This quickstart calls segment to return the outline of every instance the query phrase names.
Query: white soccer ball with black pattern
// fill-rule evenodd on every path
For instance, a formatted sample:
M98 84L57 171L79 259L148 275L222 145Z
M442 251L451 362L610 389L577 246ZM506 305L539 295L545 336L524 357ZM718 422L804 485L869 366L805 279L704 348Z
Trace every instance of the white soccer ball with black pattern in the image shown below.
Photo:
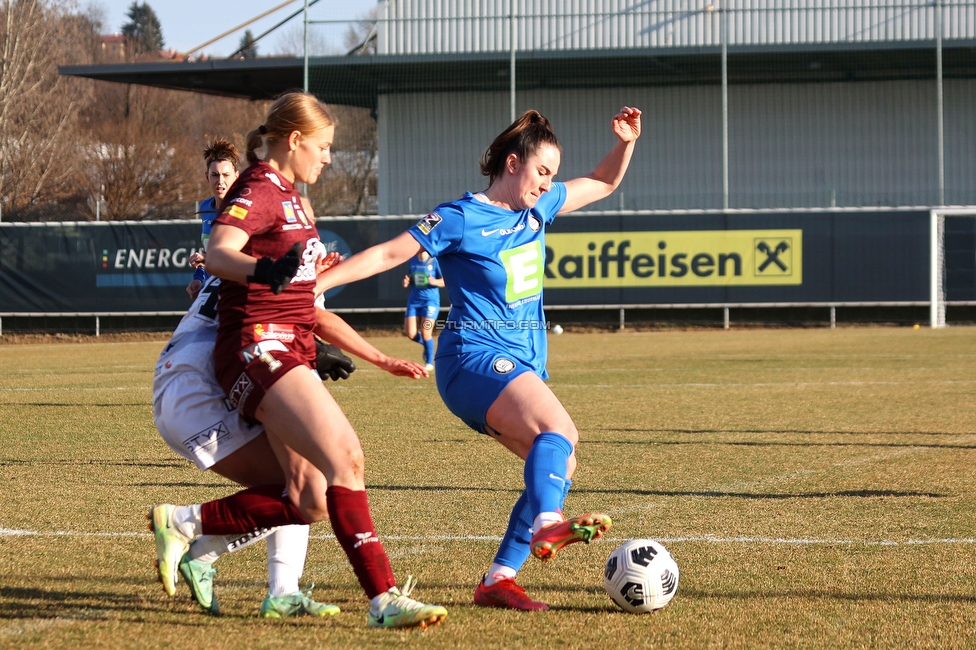
M663 608L671 601L677 590L679 578L678 566L671 554L662 544L650 539L638 539L625 542L612 552L605 566L604 584L610 598L625 611L633 613L647 613Z

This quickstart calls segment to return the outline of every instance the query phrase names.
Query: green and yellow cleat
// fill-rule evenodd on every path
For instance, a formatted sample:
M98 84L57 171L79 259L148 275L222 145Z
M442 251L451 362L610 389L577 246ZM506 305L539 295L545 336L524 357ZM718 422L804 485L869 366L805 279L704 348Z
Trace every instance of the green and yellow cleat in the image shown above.
M178 577L178 564L188 548L190 540L172 525L172 515L177 506L166 504L162 504L153 507L147 517L150 521L149 528L154 534L156 547L157 557L155 565L157 569L159 581L163 584L164 589L169 596L175 596Z
M179 572L183 577L189 588L193 597L203 610L213 615L219 615L219 606L213 591L213 579L216 574L213 564L193 559L186 552L178 564Z
M424 604L409 597L416 583L409 575L402 591L395 587L378 596L379 602L378 609L371 606L368 618L368 626L372 628L398 628L402 629L415 627L426 628L431 625L439 625L448 615L447 609L441 606Z
M268 594L262 603L260 610L260 615L265 618L273 618L277 619L304 614L321 617L332 616L340 613L340 608L335 605L320 603L311 598L311 594L314 584L304 592L300 591L289 595L275 597Z

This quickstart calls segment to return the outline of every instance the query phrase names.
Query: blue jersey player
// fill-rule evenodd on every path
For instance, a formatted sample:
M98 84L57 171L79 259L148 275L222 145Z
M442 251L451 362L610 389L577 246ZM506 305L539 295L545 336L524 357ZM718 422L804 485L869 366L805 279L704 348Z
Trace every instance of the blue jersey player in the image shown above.
M203 155L207 168L206 175L212 194L210 198L200 202L198 212L202 221L201 238L202 248L206 251L212 225L219 213L219 209L224 198L239 175L240 156L232 143L223 139L215 139L205 148ZM193 278L185 290L194 300L208 276L203 264L203 257L194 252L189 261L195 268Z
M612 525L607 515L597 512L567 519L561 513L577 462L574 450L580 436L572 419L546 383L547 344L542 296L545 261L545 230L555 217L609 196L622 182L641 131L640 110L626 106L612 118L612 131L618 141L590 174L561 183L553 181L561 162L561 149L547 119L534 110L525 113L494 140L481 159L481 173L489 177L489 188L441 205L402 235L354 256L322 274L327 287L343 284L392 268L423 250L438 258L452 305L439 340L435 364L439 391L448 408L474 430L489 435L524 460L525 489L513 507L505 535L490 568L474 592L475 605L524 610L548 609L547 604L531 599L515 581L516 574L530 554L547 561L566 544L598 538Z
M423 250L417 255L409 260L408 274L403 278L403 286L411 288L404 320L404 335L424 346L424 362L428 371L433 370L434 352L433 327L440 309L440 295L439 288L445 286L437 260Z

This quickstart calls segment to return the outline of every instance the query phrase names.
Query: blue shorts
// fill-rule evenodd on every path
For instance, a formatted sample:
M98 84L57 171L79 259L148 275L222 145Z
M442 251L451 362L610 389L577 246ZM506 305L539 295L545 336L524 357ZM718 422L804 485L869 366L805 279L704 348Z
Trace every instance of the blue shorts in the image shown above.
M486 412L512 380L526 372L534 372L532 368L501 352L490 350L482 350L454 355L438 356L435 361L436 370L435 374L438 390L448 409L476 432L487 434Z
M440 302L418 301L414 301L410 300L407 305L405 317L410 317L415 316L426 319L432 320L436 320L440 310Z

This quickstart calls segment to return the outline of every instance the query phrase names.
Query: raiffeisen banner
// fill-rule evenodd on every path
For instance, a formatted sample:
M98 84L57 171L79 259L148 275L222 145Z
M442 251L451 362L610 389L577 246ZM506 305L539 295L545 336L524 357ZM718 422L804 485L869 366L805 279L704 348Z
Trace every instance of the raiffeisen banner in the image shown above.
M785 230L648 231L547 234L546 242L545 287L550 288L726 286L765 285L801 285L803 281L803 231L799 229Z
M855 210L661 214L615 213L560 215L546 231L545 246L505 252L511 274L507 293L511 303L536 292L542 281L546 306L693 304L800 304L925 302L929 296L929 214L927 210ZM137 312L181 311L190 304L185 288L193 275L187 258L201 246L199 221L17 224L0 223L0 313ZM316 221L323 244L347 256L399 235L418 221L416 216L322 218ZM326 304L335 309L404 309L409 294L402 284L407 265L329 292ZM445 290L441 304L450 304ZM951 289L954 276L946 277Z

